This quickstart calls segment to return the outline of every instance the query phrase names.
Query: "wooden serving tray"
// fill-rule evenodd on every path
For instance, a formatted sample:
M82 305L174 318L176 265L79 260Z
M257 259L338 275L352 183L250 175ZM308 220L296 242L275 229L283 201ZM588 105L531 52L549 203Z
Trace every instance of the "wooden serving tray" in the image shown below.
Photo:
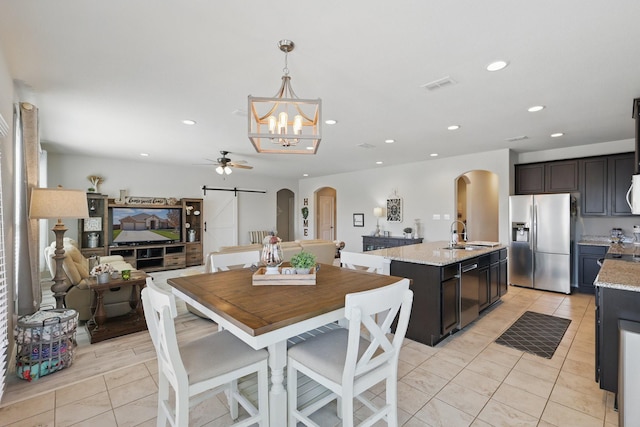
M254 286L271 285L316 285L316 271L315 267L309 274L265 274L266 270L266 267L261 267L252 275L252 283Z

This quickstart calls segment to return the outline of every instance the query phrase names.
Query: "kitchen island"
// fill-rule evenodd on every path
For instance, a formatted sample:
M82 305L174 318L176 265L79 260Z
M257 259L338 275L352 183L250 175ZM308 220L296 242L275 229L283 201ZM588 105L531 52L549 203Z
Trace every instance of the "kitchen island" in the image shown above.
M596 366L595 379L600 383L600 388L616 393L618 392L619 334L618 325L620 319L640 323L640 257L633 257L634 251L640 250L640 248L627 244L623 246L617 245L610 248L597 277L594 283L596 287Z
M475 320L482 311L498 301L507 291L507 250L505 246L491 242L470 242L455 249L450 249L447 241L431 242L370 251L366 254L380 255L390 260L390 274L412 279L411 289L414 293L414 300L407 332L407 338L432 346L451 334L463 328Z

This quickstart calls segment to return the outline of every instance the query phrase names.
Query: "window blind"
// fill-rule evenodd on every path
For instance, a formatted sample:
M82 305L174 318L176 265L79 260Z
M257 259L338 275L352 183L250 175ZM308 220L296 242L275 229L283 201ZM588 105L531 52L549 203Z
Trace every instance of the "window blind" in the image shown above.
M6 382L8 371L9 356L8 351L9 346L8 327L9 305L6 275L6 261L4 239L4 230L2 190L2 179L0 174L0 403L6 388ZM0 114L0 141L8 135L9 131L9 127ZM0 148L0 173L1 169L2 151Z

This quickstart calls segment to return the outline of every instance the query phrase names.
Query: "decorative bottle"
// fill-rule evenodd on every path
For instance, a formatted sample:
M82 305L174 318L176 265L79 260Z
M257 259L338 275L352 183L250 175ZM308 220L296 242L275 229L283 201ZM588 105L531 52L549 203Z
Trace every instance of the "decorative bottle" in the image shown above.
M269 235L263 241L263 246L261 256L262 263L266 266L266 270L265 274L280 274L279 267L283 261L283 252L280 243L281 239L274 235Z

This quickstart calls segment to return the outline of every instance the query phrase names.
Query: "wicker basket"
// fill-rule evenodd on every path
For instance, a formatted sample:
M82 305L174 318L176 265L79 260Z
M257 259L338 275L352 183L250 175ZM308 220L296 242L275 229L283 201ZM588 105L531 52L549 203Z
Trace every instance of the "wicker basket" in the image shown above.
M42 310L30 315L20 317L15 328L15 337L17 349L16 364L16 372L18 377L30 381L70 366L73 360L74 350L76 343L75 337L78 319L78 313L71 309L57 309L55 310Z

